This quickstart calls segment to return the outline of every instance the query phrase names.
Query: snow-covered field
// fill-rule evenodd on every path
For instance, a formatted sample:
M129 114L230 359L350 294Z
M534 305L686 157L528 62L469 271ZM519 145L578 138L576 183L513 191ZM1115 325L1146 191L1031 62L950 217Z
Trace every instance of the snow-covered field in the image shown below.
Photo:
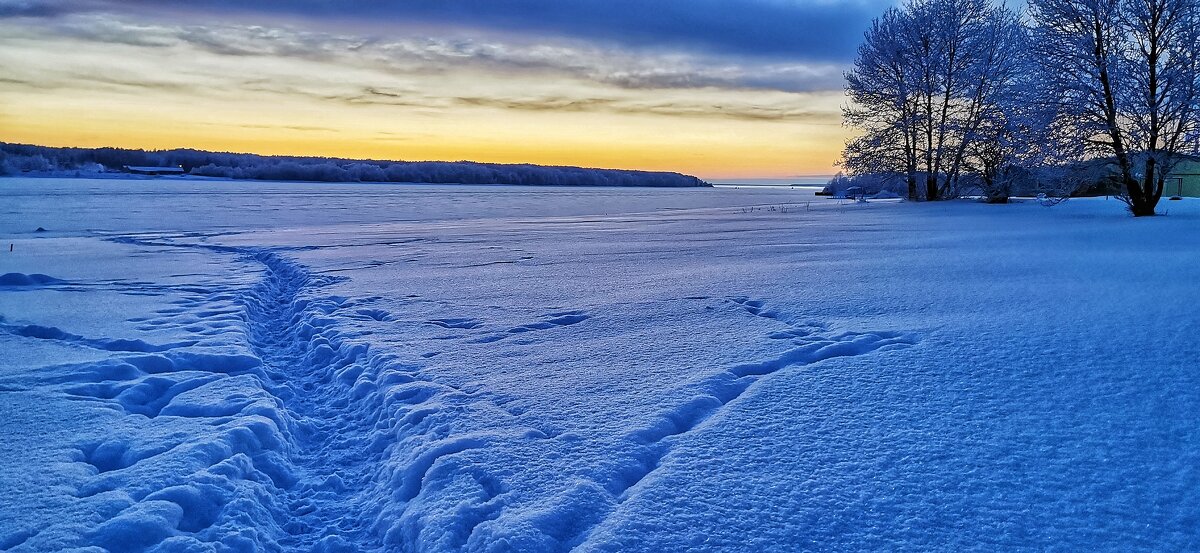
M652 551L1186 551L1200 548L1200 201L1163 202L1167 217L1134 220L1117 201L1073 200L1059 206L895 203L841 204L797 189L601 189L0 179L0 425L0 551Z

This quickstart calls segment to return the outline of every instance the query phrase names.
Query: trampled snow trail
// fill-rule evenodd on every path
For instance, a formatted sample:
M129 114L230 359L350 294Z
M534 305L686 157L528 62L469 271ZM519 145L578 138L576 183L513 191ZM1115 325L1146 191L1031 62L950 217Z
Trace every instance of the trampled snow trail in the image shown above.
M326 292L343 278L314 274L277 250L119 237L118 242L146 247L199 249L236 258L260 278L247 289L200 285L153 318L138 319L145 328L191 327L198 339L161 344L76 334L55 328L0 322L0 331L24 337L59 341L119 355L100 362L44 369L44 389L99 403L170 429L182 419L194 422L196 430L155 438L142 430L116 431L105 441L79 444L79 460L96 474L74 494L113 512L113 516L82 536L81 545L97 544L114 552L152 550L159 544L199 547L217 542L236 550L329 551L404 551L479 550L510 542L534 544L537 550L586 549L587 538L659 468L676 443L770 373L792 366L913 344L913 337L897 333L845 334L822 338L819 326L792 323L762 308L763 302L741 298L729 300L749 312L790 326L770 338L791 340L796 346L774 359L731 366L686 386L689 399L618 438L632 445L633 456L623 452L609 461L616 469L590 475L591 482L555 498L554 515L525 521L526 513L508 507L512 482L503 482L504 467L462 456L506 444L557 444L559 433L530 427L483 390L467 391L426 377L421 364L372 347L352 320L390 321L393 315L372 305L374 298L343 298ZM485 348L499 341L577 326L593 316L581 310L558 310L517 326L495 328L469 317L431 319L427 324L459 333L456 339ZM204 340L229 336L222 345L213 348Z
M363 525L365 520L353 492L363 489L369 476L361 437L366 430L359 420L344 416L349 404L333 380L344 381L346 374L361 373L362 363L369 362L367 344L345 344L331 327L333 320L325 316L347 303L342 298L302 299L301 294L306 288L318 288L332 280L327 277L315 277L271 251L252 256L264 266L264 278L244 299L249 341L290 418L296 422L291 459L298 482L285 493L288 521L283 528L290 534L279 541L280 545L303 552L319 544L321 548L349 547L352 542L356 549L368 549L380 545Z
M390 444L377 433L393 434L395 423L384 420L385 413L397 416L399 409L386 410L394 403L417 404L429 394L398 392L419 380L408 375L415 368L372 353L367 343L348 340L336 327L337 316L357 308L357 302L345 298L319 295L322 287L337 282L338 278L310 274L305 268L270 250L172 244L182 247L198 247L239 256L261 264L262 279L240 298L245 337L254 358L261 364L252 371L278 408L269 415L278 423L280 439L274 442L284 460L283 476L272 479L271 493L271 517L280 530L254 543L254 549L280 547L288 551L362 551L382 548L382 532L374 525L385 500L378 495ZM381 382L386 390L403 399L393 402L377 393ZM220 409L220 399L213 405L199 407ZM375 313L375 318L386 317L386 313Z
M701 380L692 387L694 395L689 401L665 412L650 426L633 431L628 437L632 441L642 445L642 455L624 469L601 483L614 497L616 504L625 503L637 490L639 485L657 470L672 450L674 443L703 424L739 398L754 384L776 372L790 367L809 365L832 358L863 355L878 351L910 347L917 342L916 335L898 332L844 333L832 336L822 336L823 325L816 323L795 323L782 314L764 308L766 302L743 297L734 297L727 300L741 307L749 314L785 324L790 328L772 334L769 338L790 341L795 347L785 351L775 358L757 362L736 365ZM568 542L572 550L591 551L586 542L593 529L606 521L602 520L585 529Z
M195 442L178 446L213 452L191 465L199 471L147 479L133 499L157 508L183 511L178 520L171 515L103 527L88 540L116 550L139 550L164 538L230 543L247 550L330 551L414 550L421 535L420 515L407 507L423 493L428 472L444 458L484 446L499 436L494 429L447 435L444 424L481 401L478 396L422 377L418 366L375 351L365 341L352 338L340 325L358 316L384 322L391 315L357 300L323 294L322 289L340 278L310 274L304 267L271 250L123 239L143 246L200 248L238 257L259 267L262 279L242 294L213 293L165 311L163 317L145 323L165 327L196 314L236 318L249 351L217 366L212 357L188 352L188 346L146 346L145 351L161 352L162 357L113 360L134 365L117 391L105 390L92 394L100 400L117 402L126 413L197 418L230 430L227 434L194 437ZM164 451L128 455L141 447L120 439L84 448L84 460L108 476L102 490L128 488L121 473L137 467L151 474ZM482 499L454 517L462 529L443 539L462 546L476 525L499 514L499 485L484 472L469 471L479 483ZM212 488L192 485L212 471L224 477ZM132 527L153 525L155 529L134 542L126 538ZM111 379L109 374L92 379L76 367L69 369L94 386ZM144 406L118 392L136 388L148 403ZM205 304L215 297L241 309L213 309ZM568 325L581 318L563 313L550 325ZM231 472L222 465L233 461L249 465ZM59 332L71 341L83 338Z
M220 285L194 287L173 307L159 310L159 316L135 320L146 328L188 327L202 339L166 344L102 337L85 337L51 327L0 322L0 332L121 354L139 354L86 363L46 367L38 371L35 388L107 407L130 416L133 427L114 427L103 441L79 443L77 461L94 473L71 495L112 517L79 536L78 546L98 545L113 552L142 551L159 545L185 548L218 543L234 550L336 551L381 549L380 533L371 527L383 503L373 494L389 441L368 439L372 432L395 430L388 424L376 429L387 402L376 392L375 379L400 385L417 380L403 375L412 368L371 353L368 344L349 340L334 328L334 314L357 304L344 298L318 296L321 288L337 279L314 275L272 251L121 238L114 241L148 247L199 248L239 258L263 277L249 289L238 292ZM5 549L36 541L43 528L5 540ZM10 388L27 389L27 380Z

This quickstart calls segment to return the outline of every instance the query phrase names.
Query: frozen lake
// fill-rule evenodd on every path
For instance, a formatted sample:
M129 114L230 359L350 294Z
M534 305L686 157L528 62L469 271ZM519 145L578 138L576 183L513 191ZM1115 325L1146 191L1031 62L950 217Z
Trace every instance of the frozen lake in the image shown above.
M175 230L216 230L292 226L335 221L347 224L406 221L451 220L505 217L603 215L647 211L821 200L813 195L814 188L748 186L695 189L645 188L500 186L250 182L161 179L148 180L17 178L0 178L0 190L5 201L0 207L0 232L15 233L31 230L20 226L43 221L54 221L56 232Z
M1036 205L841 203L791 189L628 189L0 179L0 256L0 393L0 549L12 551L797 551L1194 550L1200 542L1200 354L1193 341L1200 333L1200 201L1162 202L1167 217L1134 220L1116 200L1072 200L1051 209Z

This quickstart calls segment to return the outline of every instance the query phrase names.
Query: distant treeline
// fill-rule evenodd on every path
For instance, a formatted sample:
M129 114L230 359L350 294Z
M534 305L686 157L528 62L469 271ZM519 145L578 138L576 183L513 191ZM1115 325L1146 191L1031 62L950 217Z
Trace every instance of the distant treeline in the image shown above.
M991 203L1005 203L1013 196L1034 197L1041 195L1057 198L1118 195L1122 193L1121 183L1117 179L1116 160L1109 158L1098 158L1090 160L1030 167L1015 165L1006 166L995 172L990 183L985 181L980 175L968 173L963 175L950 186L943 188L941 192L943 198L979 197ZM905 197L907 190L907 174L899 172L849 175L839 173L827 182L822 194L841 196L850 191L867 196L884 197ZM1181 158L1173 164L1197 163L1200 159L1190 156ZM1130 157L1136 162L1143 160L1147 154L1138 154ZM917 189L917 200L926 199L923 190ZM919 172L914 175L919 179L924 179L926 174Z
M417 162L360 160L314 157L266 156L250 154L224 153L185 149L151 151L110 148L61 148L5 143L0 142L0 175L26 174L87 176L93 174L122 172L126 166L181 167L191 175L210 177L279 181L360 182L539 185L646 187L696 187L710 185L698 178L677 173L601 169L523 164L494 164L463 161L455 162L423 161Z

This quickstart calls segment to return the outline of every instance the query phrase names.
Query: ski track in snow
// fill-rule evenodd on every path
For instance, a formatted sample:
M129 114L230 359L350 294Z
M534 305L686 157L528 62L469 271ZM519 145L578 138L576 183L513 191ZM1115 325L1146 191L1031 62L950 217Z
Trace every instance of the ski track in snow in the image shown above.
M390 321L393 314L369 306L374 298L354 299L321 295L321 290L341 278L313 274L274 250L123 238L112 240L146 246L200 248L238 257L261 271L263 279L246 292L200 287L154 317L130 320L144 330L182 328L202 338L241 337L246 354L207 353L195 347L201 339L154 345L140 340L83 337L57 328L0 322L0 332L125 354L141 354L46 369L42 388L150 419L167 416L193 418L212 429L200 437L177 436L148 443L116 434L104 442L80 444L77 461L91 466L96 473L75 495L111 505L111 517L85 537L86 542L116 551L140 551L169 539L180 545L219 540L234 550L345 551L419 548L420 517L405 510L423 493L429 473L444 460L503 438L496 429L453 434L432 423L435 413L451 417L469 401L489 401L486 392L468 392L422 377L421 367L377 350L341 329L342 321ZM728 298L750 315L770 319L788 327L768 337L795 345L775 358L732 366L687 386L697 393L626 436L639 453L610 474L598 474L596 484L612 495L611 508L546 533L555 537L564 551L577 547L663 464L674 444L717 416L756 383L778 371L824 360L912 346L915 336L896 332L846 333L823 337L820 323L796 323L753 298ZM499 331L488 331L481 320L469 317L430 319L426 324L461 333L439 338L486 344L534 332L568 328L592 317L582 310L550 312L538 320ZM464 548L480 524L503 516L505 485L482 469L458 468L471 473L481 491L473 507L459 513L458 533L450 542ZM154 463L199 468L193 472L135 481ZM554 434L526 427L523 440L556 439ZM5 550L19 545L37 534L28 532L0 544Z

